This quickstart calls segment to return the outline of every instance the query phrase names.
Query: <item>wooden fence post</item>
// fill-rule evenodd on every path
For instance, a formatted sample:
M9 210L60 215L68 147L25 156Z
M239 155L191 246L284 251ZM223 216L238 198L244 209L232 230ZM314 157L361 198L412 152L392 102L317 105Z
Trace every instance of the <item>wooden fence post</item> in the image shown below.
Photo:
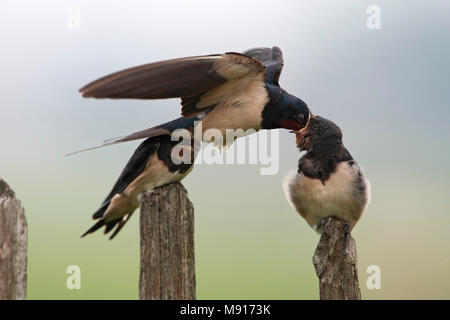
M15 198L14 192L3 179L0 178L0 300L5 300L26 299L27 273L27 224L23 208L20 201Z
M320 240L313 257L313 263L320 282L320 300L361 300L361 294L359 286L358 275L356 245L354 240L351 236L349 229L349 224L339 219L333 217L329 217L322 220L322 234Z
M140 223L140 266L139 293L140 299L149 300L170 300L195 299L195 275L194 252L194 213L193 206L188 197L186 189L179 183L174 183L154 189L150 192L144 194L141 202Z

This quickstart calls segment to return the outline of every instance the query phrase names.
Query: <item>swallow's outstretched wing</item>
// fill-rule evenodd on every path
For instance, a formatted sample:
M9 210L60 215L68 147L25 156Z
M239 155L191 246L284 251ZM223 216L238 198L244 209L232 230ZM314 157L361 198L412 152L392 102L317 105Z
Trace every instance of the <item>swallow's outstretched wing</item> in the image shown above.
M231 53L175 59L148 64L117 72L94 81L80 89L83 97L104 98L164 99L177 97L181 98L182 112L182 118L169 122L178 125L184 117L199 120L207 113L218 106L231 105L245 107L246 103L240 102L256 100L265 101L270 96L266 83L278 85L278 81L283 65L282 51L277 47L271 48L256 48L243 53ZM129 135L104 141L101 145L68 154L69 155L118 143L171 133L167 129L167 124L136 132ZM169 126L175 130L179 126Z
M181 97L182 115L186 117L194 116L204 109L215 105L231 103L235 100L237 95L242 96L242 90L252 90L246 86L250 80L256 80L264 81L266 69L263 63L257 59L238 53L227 53L223 54L192 57L169 60L144 65L117 72L99 79L80 89L83 97L105 98L158 99ZM249 95L254 94L249 91Z

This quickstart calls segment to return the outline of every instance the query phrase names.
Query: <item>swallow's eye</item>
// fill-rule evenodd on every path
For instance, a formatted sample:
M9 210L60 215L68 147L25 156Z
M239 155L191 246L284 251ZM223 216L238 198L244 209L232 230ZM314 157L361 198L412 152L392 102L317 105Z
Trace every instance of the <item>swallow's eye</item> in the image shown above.
M314 130L318 130L319 127L317 123L313 123L312 126L312 127Z

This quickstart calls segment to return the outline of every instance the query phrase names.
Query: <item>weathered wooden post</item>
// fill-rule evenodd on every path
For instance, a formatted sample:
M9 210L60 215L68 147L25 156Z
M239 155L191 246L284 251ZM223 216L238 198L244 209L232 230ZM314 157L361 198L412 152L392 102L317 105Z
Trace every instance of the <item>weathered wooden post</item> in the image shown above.
M16 199L13 191L4 180L0 178L0 300L26 299L27 273L27 224L23 208L20 201Z
M313 263L320 282L320 300L361 300L361 294L359 286L358 275L356 245L354 240L351 236L348 223L333 217L329 217L322 220L322 234L320 240L313 257Z
M194 213L193 206L188 197L186 189L178 182L157 188L143 195L141 206L140 219L140 266L139 293L140 299L151 300L159 299L170 300L195 299L195 275L194 252Z

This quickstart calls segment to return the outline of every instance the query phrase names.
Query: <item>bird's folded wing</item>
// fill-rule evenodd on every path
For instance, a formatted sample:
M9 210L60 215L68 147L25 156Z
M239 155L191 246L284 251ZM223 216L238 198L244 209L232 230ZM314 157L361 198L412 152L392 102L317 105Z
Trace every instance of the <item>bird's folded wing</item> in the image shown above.
M130 159L118 179L110 192L103 202L99 209L93 214L93 219L101 219L96 223L81 236L83 237L95 231L104 226L106 226L105 230L105 234L112 230L115 226L116 228L111 236L110 239L114 238L123 226L128 220L134 210L125 214L125 215L116 219L109 221L105 219L104 215L114 196L118 194L122 194L128 185L134 181L145 169L152 155L156 153L160 145L159 139L147 139L139 146Z
M124 191L126 187L142 173L147 165L150 158L158 149L160 145L159 140L147 139L139 145L130 159L126 165L112 189L108 195L105 199L102 204L109 203L113 196ZM93 218L100 218L99 215L94 214Z
M169 60L144 65L117 72L99 79L79 89L83 97L106 98L162 99L167 98L196 96L228 81L238 79L250 74L257 74L265 71L265 67L260 61L238 53L228 53L224 54L192 57Z
M183 117L193 120L212 109L218 105L240 105L241 100L261 101L265 102L268 93L263 89L266 72L266 68L260 60L240 53L229 52L224 54L175 59L153 63L132 68L117 72L99 79L80 89L83 97L112 98L158 99L180 97L181 99ZM118 143L169 133L178 128L185 128L186 124L180 118L169 123L134 133L127 136L107 140L101 145L68 154L69 155ZM248 85L251 83L257 83L257 85Z

